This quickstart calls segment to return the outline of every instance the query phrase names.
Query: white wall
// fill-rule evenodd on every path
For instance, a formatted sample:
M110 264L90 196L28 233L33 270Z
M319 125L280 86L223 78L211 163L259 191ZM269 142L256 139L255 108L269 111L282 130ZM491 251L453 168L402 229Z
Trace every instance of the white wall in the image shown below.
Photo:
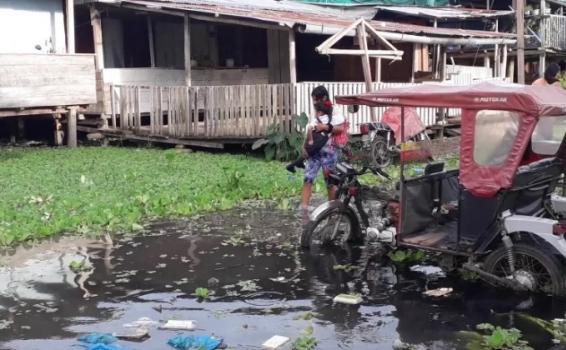
M0 0L0 53L29 53L48 52L52 49L58 53L64 53L66 50L65 35L65 26L63 6L63 0ZM36 44L42 46L42 52L35 49Z

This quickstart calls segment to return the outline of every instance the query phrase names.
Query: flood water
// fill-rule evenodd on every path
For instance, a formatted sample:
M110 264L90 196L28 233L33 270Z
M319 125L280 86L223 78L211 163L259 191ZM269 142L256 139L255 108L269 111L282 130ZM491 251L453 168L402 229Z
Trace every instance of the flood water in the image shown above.
M275 334L295 339L307 328L312 327L320 349L391 349L398 340L426 349L454 349L465 348L456 335L458 331L473 329L477 323L488 322L521 329L535 350L552 347L550 336L523 323L515 315L519 311L547 319L565 317L566 301L554 298L519 295L497 290L481 283L462 282L459 278L431 276L393 265L375 248L328 252L304 252L297 248L298 221L294 213L250 204L231 211L213 214L190 220L148 225L146 234L116 238L112 245L85 243L81 240L35 248L3 257L4 267L0 267L0 349L71 349L78 345L77 337L90 332L124 332L124 325L145 317L158 322L174 319L197 321L197 330L190 332L166 331L151 326L149 339L143 342L118 342L124 349L171 349L166 341L177 334L196 335L212 335L223 338L229 349L260 349L262 343ZM334 304L333 297L345 292L361 292L364 301L359 305ZM69 267L72 261L84 261L95 269L78 277ZM454 291L445 298L426 297L424 290L450 286ZM204 287L215 293L209 301L198 302L193 294L197 287ZM333 266L349 264L360 267L351 271L335 270ZM290 349L290 342L283 348Z

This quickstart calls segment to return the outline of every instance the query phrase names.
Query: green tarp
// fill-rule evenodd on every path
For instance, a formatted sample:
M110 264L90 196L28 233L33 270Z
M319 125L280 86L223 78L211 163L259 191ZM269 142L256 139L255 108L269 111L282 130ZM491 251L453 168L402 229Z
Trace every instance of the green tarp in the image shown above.
M446 6L449 4L449 0L294 0L303 3L317 4L324 5L346 6L365 5L388 5L407 6L411 5L415 6L430 7L437 7Z

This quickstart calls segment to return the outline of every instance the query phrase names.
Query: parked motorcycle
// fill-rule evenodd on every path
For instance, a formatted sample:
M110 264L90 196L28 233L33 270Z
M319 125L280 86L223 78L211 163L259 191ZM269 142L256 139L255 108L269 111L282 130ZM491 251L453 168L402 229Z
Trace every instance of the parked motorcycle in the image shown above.
M362 136L363 147L370 155L370 161L372 166L379 168L384 168L390 165L401 153L400 120L401 108L393 107L387 109L383 114L381 122L366 123L360 124L360 132ZM407 108L405 111L405 141L412 142L415 144L423 143L430 140L425 127L415 109ZM431 157L430 151L425 151L416 155L413 160L425 160Z

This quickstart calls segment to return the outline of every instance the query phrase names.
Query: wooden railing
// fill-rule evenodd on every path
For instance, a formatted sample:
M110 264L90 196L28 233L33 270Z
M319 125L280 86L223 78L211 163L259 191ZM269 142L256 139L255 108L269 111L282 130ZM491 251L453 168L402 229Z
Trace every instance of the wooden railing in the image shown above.
M542 18L540 24L540 35L542 42L543 47L547 48L551 48L561 50L566 50L566 16L556 15L549 15Z
M265 136L270 125L279 124L282 131L289 132L294 125L292 117L303 112L312 117L314 112L310 94L313 88L323 84L329 91L331 99L339 95L352 95L366 92L365 82L304 82L295 84L251 85L194 87L172 86L115 85L111 87L111 118L108 124L109 129L133 132L138 135L160 136L174 138L198 138L202 139L239 138L253 139ZM358 134L360 124L372 121L370 108L362 105L358 113L349 114L346 106L335 105L335 113L340 113L348 119L350 124L350 133ZM441 112L438 108L416 108L425 126L436 125ZM372 87L376 90L393 87L402 87L416 85L409 83L377 83ZM460 114L460 109L449 109L442 112L448 115L456 116ZM385 107L375 108L377 120L381 119ZM461 81L448 82L448 84L461 84Z
M256 138L265 136L270 125L279 124L284 132L289 132L292 126L291 118L294 113L295 87L289 84L274 84L272 85L257 85L193 87L124 86L112 86L110 129L132 131L139 135L162 136L174 138Z

